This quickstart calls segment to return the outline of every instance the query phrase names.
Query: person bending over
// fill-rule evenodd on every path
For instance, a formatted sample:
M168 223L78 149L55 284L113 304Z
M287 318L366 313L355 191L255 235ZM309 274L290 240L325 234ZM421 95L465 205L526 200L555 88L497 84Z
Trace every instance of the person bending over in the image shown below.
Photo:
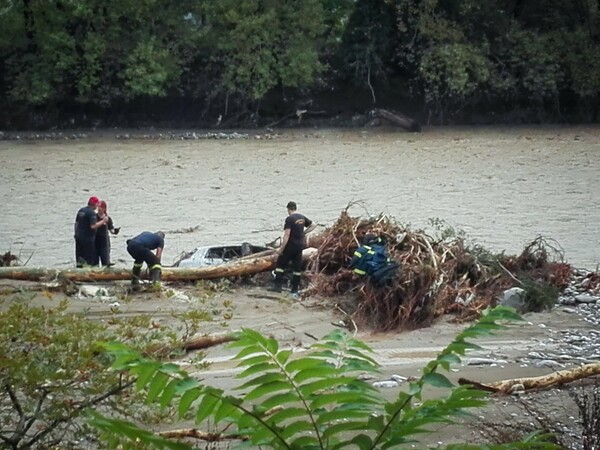
M132 271L132 287L139 287L142 267L145 261L150 271L151 279L154 285L160 286L161 278L161 258L164 247L165 234L160 231L155 233L146 231L131 239L127 240L127 251L134 259L134 263Z

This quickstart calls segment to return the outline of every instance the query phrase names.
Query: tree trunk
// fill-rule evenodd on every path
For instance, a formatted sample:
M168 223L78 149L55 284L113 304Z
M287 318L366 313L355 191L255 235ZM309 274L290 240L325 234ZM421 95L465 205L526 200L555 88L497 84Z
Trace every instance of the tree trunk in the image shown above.
M409 131L414 132L421 132L421 127L419 123L409 117L405 116L401 114L393 113L383 109L376 109L374 112L376 117L379 117L388 121Z
M463 378L459 379L459 384L471 384L479 389L497 393L508 394L517 391L545 388L565 384L585 378L600 375L600 362L589 364L574 369L564 370L552 373L551 374L537 377L523 378L503 380L489 384L484 384L477 382L468 380Z
M194 268L162 267L162 281L192 281L204 279L215 279L251 275L271 270L275 267L278 254L273 254L245 259L240 259L220 265ZM51 281L56 279L77 282L112 281L131 279L131 271L127 269L103 268L89 267L91 268L68 269L32 268L26 267L0 267L0 279L8 279L30 281ZM308 248L303 251L303 258L306 262L314 253L316 249ZM147 273L142 275L148 277Z

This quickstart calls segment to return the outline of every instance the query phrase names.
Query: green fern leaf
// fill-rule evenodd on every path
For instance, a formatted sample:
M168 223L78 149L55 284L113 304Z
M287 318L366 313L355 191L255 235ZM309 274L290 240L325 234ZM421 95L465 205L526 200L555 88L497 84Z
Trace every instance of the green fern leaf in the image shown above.
M307 417L307 410L303 408L287 408L274 414L268 418L268 422L276 424L288 419L298 417Z
M343 422L334 424L327 427L322 434L322 440L330 440L338 435L343 432L357 430L364 430L364 421L347 421Z
M299 358L288 362L285 368L287 372L291 373L304 370L324 367L334 367L333 364L324 362L321 359L313 358L314 355L310 354L312 355Z
M353 437L350 441L346 442L342 442L336 446L334 446L332 450L342 450L346 448L351 444L357 446L361 450L365 450L373 448L373 441L371 437L364 434L360 434Z
M270 356L262 353L255 356L247 357L245 359L241 359L237 365L238 367L251 366L262 363L271 361L272 360ZM252 353L250 354L254 354L256 353Z
M316 423L319 425L327 424L328 423L338 421L344 421L348 419L361 418L367 418L372 411L367 408L358 409L358 408L347 409L349 408L335 408L334 410L321 413L318 417ZM362 424L364 428L364 421Z
M247 401L253 400L261 397L267 394L276 392L284 390L287 391L292 388L287 381L274 381L257 387L245 395L244 399Z
M270 372L252 379L248 381L242 385L235 388L238 390L242 390L252 386L261 385L272 382L277 381L284 381L285 377L282 373Z
M355 379L353 377L343 376L339 376L341 377L325 379L315 381L302 385L299 389L302 395L305 397L314 393L321 390L334 388L343 385L348 384Z
M307 380L315 378L325 378L330 377L337 376L341 373L339 369L332 366L323 366L321 367L311 368L299 371L298 373L293 376L293 381L296 383L302 383Z
M238 373L237 378L245 378L254 374L259 373L267 372L273 369L278 369L278 367L275 363L271 362L262 362L264 363L259 363L249 367L239 374Z
M151 382L148 390L147 399L146 399L148 403L152 403L158 396L163 390L170 378L168 374L158 371L155 375Z
M277 352L276 358L278 362L282 365L284 365L288 362L289 358L292 354L292 350L283 350L278 353Z
M162 408L164 408L170 404L175 394L177 386L182 380L176 379L172 379L166 386L163 391L161 397L160 395L159 403Z
M435 387L446 388L451 388L455 385L445 376L441 374L437 373L430 373L425 375L424 375L422 379L423 383L428 384Z
M214 410L220 405L221 401L220 396L216 395L212 395L210 392L205 394L197 408L196 423L200 423L213 414Z
M281 430L280 435L284 440L288 440L293 436L298 433L303 433L309 431L314 431L313 424L309 421L295 421L288 425Z
M292 402L296 402L300 401L300 398L295 391L288 392L276 394L266 399L262 402L261 406L266 409L270 409L275 407L284 405Z
M149 363L143 364L141 363L130 369L139 376L136 382L136 389L141 390L155 375L160 366L160 363Z
M232 404L227 401L221 401L218 407L214 413L214 419L217 424L224 419L231 417L234 412L237 411L236 405Z
M310 436L301 436L295 440L291 443L290 448L294 449L303 450L320 450L323 448L320 444L317 438Z
M201 394L201 390L198 388L193 388L186 391L181 397L178 407L178 413L180 418L184 417L190 408L192 404Z
M375 404L383 402L379 397L367 395L363 392L359 391L346 391L344 392L323 393L318 395L310 404L311 409L315 409L334 404Z

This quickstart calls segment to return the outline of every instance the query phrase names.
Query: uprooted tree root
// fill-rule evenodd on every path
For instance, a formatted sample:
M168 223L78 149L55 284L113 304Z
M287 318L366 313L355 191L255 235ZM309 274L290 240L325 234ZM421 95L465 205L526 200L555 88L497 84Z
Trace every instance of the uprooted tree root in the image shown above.
M357 325L380 331L410 329L429 325L442 314L454 314L457 321L476 319L486 307L495 305L499 294L510 287L519 286L537 300L536 288L545 293L542 287L548 287L551 295L567 285L571 274L571 266L562 262L562 253L541 236L529 244L519 256L492 255L479 248L468 248L462 238L436 239L422 231L415 231L399 225L387 216L367 219L349 216L347 210L342 212L335 224L320 235L311 240L311 244L319 249L307 272L311 281L311 292L324 296L343 296L353 298L352 309L345 308ZM348 267L354 251L366 233L373 233L386 238L390 257L400 264L392 282L383 287L375 286L369 279L356 276ZM547 300L533 304L532 309L551 306Z

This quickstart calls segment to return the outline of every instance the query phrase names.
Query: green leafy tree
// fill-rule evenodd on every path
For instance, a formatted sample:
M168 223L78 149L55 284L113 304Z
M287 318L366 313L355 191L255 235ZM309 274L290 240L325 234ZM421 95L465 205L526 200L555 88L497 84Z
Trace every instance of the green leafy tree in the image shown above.
M211 63L216 69L219 78L213 93L236 96L245 101L256 102L264 97L268 92L276 87L285 88L296 88L310 86L314 81L321 68L319 60L319 37L323 30L323 17L321 3L317 0L308 0L300 2L289 0L280 1L272 0L211 0L204 3L204 11L209 28L208 41L212 47Z
M104 345L115 359L114 368L137 376L137 387L145 389L148 401L159 403L163 406L174 405L182 418L192 416L197 424L202 424L208 419L216 426L222 426L221 434L237 437L262 448L293 449L397 448L416 442L419 435L428 431L433 424L451 422L470 408L484 406L486 393L464 386L456 386L443 374L470 349L480 348L469 340L504 328L497 321L519 319L510 308L497 308L485 312L480 321L463 331L432 361L424 367L422 375L418 380L411 382L407 392L401 392L395 400L387 402L376 388L360 379L360 374L377 372L378 368L366 344L339 331L333 332L317 343L305 354L295 357L290 349L280 349L276 341L251 330L243 330L233 346L239 349L236 359L243 370L238 377L246 381L237 389L245 392L239 396L226 395L222 390L204 385L177 367L146 359L121 344ZM156 448L189 449L189 444L175 442L155 435L128 422L111 418L95 413L91 423L106 432L111 447L131 448L142 443ZM500 449L533 448L557 448L540 435L531 435L521 442L497 446L451 445L446 448L489 448ZM445 388L450 390L446 397L424 400L423 396L427 387Z
M65 100L104 105L141 96L161 97L179 82L182 67L190 57L190 50L201 30L185 16L195 12L195 2L166 1L160 2L156 0L95 2L86 0L65 0L54 2L31 0L15 0L13 7L0 18L0 54L5 60L5 76L9 98L14 101L37 105L51 104Z

